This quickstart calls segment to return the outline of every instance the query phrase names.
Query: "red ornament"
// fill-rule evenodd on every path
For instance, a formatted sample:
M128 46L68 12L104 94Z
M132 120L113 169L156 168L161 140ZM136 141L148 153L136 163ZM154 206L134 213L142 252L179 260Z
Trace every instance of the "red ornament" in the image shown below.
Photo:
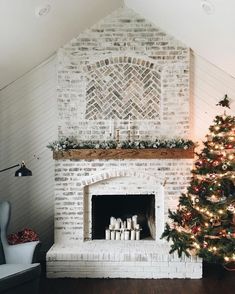
M192 218L192 214L189 212L186 213L185 212L183 216L186 221L188 221Z
M218 160L214 160L216 161L213 161L212 165L215 167L219 165L219 161Z
M197 234L196 233L200 232L201 229L200 226L194 226L191 230L193 234Z
M202 164L203 163L202 160L197 160L199 161L195 162L195 165L200 167Z
M218 233L223 237L226 237L227 235L227 231L223 229L223 230Z
M207 248L208 247L208 243L205 241L203 241L203 248Z

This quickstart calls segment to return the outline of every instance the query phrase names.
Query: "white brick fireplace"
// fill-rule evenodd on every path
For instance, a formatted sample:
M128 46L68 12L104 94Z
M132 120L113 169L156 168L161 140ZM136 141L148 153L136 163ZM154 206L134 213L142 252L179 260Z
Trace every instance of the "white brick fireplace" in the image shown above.
M93 159L61 158L55 160L55 243L47 255L47 276L51 278L61 277L120 278L200 278L202 274L201 259L183 257L179 259L175 254L169 254L170 246L166 241L160 239L165 223L168 219L168 209L175 209L180 195L186 188L189 182L193 159L140 159L119 159L114 157L110 159ZM131 119L130 131L132 140L152 140L163 135L167 138L181 137L188 138L190 133L189 116L189 49L182 44L127 8L123 8L113 13L63 47L58 54L58 108L59 122L58 129L59 137L74 136L80 141L114 139L118 128L121 140L127 139L127 128ZM130 241L117 240L113 241L93 237L93 212L92 199L94 195L101 197L133 197L133 201L141 196L154 198L155 234L147 238L140 232L140 240ZM104 209L103 213L109 218L108 212Z
M127 160L57 160L55 166L56 185L55 190L56 195L55 210L55 243L47 255L47 271L48 277L92 277L165 278L199 278L201 274L201 260L184 257L180 259L174 254L169 256L169 244L165 241L159 239L163 231L164 223L167 219L167 208L174 208L177 202L177 197L187 184L189 173L192 163L191 159L172 160L125 159ZM91 219L91 195L129 195L155 195L155 208L156 240L125 241L92 240L91 233L92 224Z

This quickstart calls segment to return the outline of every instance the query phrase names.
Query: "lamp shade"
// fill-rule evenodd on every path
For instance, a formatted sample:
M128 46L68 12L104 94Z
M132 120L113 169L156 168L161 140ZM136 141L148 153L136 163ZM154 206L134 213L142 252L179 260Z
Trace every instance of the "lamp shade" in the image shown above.
M32 171L27 168L26 167L25 163L23 162L22 161L21 167L15 172L15 176L17 177L26 176L32 176Z

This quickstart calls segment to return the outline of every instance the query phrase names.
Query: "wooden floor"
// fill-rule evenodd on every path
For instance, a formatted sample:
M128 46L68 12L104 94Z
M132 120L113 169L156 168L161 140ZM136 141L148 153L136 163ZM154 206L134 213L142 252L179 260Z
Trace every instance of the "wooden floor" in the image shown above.
M163 279L155 280L133 279L47 279L42 276L40 287L40 294L235 294L235 272L222 271L220 267L210 266L206 265L204 268L204 276L201 280L178 279Z

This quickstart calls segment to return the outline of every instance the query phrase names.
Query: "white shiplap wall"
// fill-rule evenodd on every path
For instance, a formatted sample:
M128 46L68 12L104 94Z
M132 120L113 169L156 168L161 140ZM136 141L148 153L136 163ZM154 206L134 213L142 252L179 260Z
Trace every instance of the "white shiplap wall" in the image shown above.
M0 92L0 169L19 163L24 160L33 173L33 177L27 177L17 178L13 176L16 169L9 170L0 174L0 200L6 199L12 202L12 214L9 232L20 230L25 227L30 227L36 230L39 234L45 249L51 245L53 241L53 202L54 198L53 187L53 181L54 165L51 151L46 148L47 143L57 138L56 85L55 56L44 63L7 87Z
M49 142L57 138L56 87L55 59L52 58L0 92L0 169L12 165L21 161L22 159L26 161L33 172L33 178L14 178L14 169L0 174L0 199L6 199L12 202L12 217L9 231L16 231L28 226L32 227L39 232L45 249L48 248L53 241L53 194L54 184L53 180L54 168L52 157L52 153L45 147ZM235 101L235 79L216 67L212 65L197 55L192 54L191 81L192 107L193 138L198 141L203 139L215 115L221 112L215 105L219 100L226 93ZM235 102L233 102L231 112L234 116L235 108ZM39 156L39 160L34 158L34 155Z
M205 136L208 132L208 128L212 123L215 116L223 113L224 109L215 105L224 97L226 93L231 99L231 110L226 109L227 114L235 115L235 78L210 63L204 59L197 55L192 53L191 58L191 83L192 105L192 119L193 129L192 127L193 132L192 136L194 140L199 142L205 140Z

